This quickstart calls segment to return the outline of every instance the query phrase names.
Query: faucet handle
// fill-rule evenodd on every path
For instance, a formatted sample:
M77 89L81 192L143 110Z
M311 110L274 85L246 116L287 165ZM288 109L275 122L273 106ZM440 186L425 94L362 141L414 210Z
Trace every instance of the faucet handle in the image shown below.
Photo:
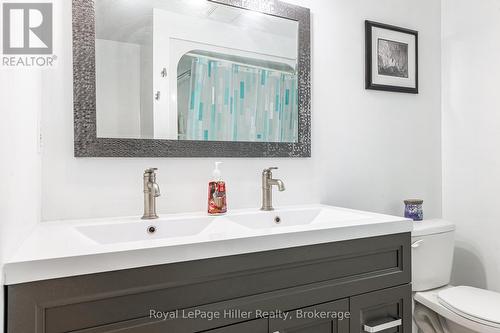
M279 168L277 167L270 167L265 169L264 169L262 173L263 177L271 178L272 176L272 172L273 170L277 170Z
M144 173L151 173L149 174L154 173L159 169L157 168L149 168L145 170Z

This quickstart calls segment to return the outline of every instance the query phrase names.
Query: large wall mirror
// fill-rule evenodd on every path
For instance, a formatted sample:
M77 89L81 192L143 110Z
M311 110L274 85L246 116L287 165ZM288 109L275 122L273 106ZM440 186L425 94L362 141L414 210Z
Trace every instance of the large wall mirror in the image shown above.
M310 157L310 47L309 10L279 1L258 0L73 0L75 156L80 157Z

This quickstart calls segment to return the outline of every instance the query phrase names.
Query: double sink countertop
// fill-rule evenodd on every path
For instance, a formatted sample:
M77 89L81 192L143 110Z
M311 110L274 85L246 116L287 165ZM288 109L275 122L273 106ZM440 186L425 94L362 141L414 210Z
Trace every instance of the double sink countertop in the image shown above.
M8 285L57 278L202 259L301 246L394 234L411 232L413 227L411 220L399 217L322 205L308 205L284 207L268 213L254 209L234 210L223 216L209 216L205 213L177 214L164 215L157 220L142 220L138 217L133 217L56 221L39 223L19 247L12 257L5 262L4 271L4 283Z

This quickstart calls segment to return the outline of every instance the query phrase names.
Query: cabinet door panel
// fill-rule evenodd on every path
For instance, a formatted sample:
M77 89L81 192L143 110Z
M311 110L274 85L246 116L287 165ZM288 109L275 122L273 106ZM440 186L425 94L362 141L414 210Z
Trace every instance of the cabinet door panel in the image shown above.
M314 324L303 326L298 326L293 328L285 329L279 331L271 332L272 333L325 333L339 332L335 330L334 329L331 322L322 322Z
M339 315L347 313L349 309L349 303L347 299L321 304L301 309L294 310L288 312L289 316L285 319L270 319L269 325L271 333L349 333L349 319L345 318L342 320L338 319Z
M410 284L398 287L392 288L356 296L351 298L351 328L350 333L380 332L387 333L411 333L412 326L411 323L412 317L411 288Z
M83 330L78 331L74 331L74 333L166 333L170 332L181 333L262 333L268 333L268 319L258 319L214 329L210 329L210 330L195 328L201 326L196 324L194 320L190 320L173 322L167 322L169 321L153 323L142 320L132 321Z
M268 333L268 323L267 319L258 319L260 320L255 320L229 326L208 331L203 331L206 333Z

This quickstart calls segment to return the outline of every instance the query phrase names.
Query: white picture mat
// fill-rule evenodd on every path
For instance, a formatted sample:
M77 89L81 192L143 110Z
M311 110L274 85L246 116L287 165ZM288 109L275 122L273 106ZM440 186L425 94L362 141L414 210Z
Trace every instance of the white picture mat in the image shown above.
M377 27L372 27L372 84L383 85L396 86L412 88L416 88L416 38L413 34L409 34ZM395 77L378 74L378 39L383 39L408 44L408 78Z

